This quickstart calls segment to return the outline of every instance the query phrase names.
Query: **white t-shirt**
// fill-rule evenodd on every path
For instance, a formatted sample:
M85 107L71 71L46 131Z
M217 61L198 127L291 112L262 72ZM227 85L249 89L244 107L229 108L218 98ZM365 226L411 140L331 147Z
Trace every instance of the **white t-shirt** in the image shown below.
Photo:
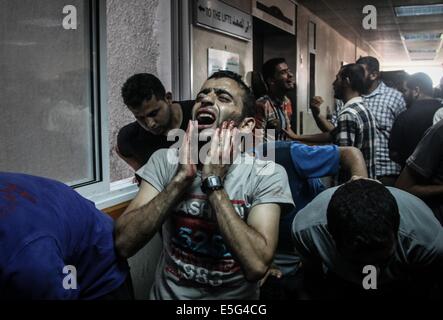
M169 217L162 226L163 251L157 267L155 282L151 292L152 299L258 299L258 282L248 282L245 278L238 261L234 259L228 249L218 228L215 215L205 195L201 189L201 173L199 171L183 200L174 208ZM267 203L274 203L283 204L290 209L293 205L287 175L284 169L273 162L257 160L248 155L243 155L241 163L231 165L224 181L224 189L227 193L236 211L245 222L250 211L256 205ZM160 192L167 186L175 175L178 167L178 149L161 149L152 156L146 165L136 173Z

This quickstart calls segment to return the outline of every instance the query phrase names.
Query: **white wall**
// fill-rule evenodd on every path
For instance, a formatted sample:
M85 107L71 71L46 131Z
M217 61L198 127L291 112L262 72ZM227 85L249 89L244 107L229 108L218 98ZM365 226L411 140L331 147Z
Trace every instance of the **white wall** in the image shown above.
M251 71L253 67L252 45L252 41L247 42L209 30L195 26L194 25L192 28L193 36L192 54L193 74L193 85L192 90L193 94L193 98L195 98L197 93L208 76L207 69L207 60L208 48L223 50L239 54L240 58L240 73L246 81L246 76L247 72Z
M303 119L304 134L319 132L311 114L307 112L308 108L308 88L309 66L308 39L308 25L309 21L316 23L317 46L316 51L316 95L322 96L325 101L322 107L322 113L326 113L326 106L333 108L334 102L332 84L339 69L342 61L349 63L353 63L359 55L367 55L366 51L360 48L342 36L323 21L301 5L298 6L298 14L297 29L298 37L297 41L298 45L297 92L298 111L304 110Z
M107 0L107 27L108 93L109 127L109 140L111 148L111 182L134 175L127 164L120 160L113 150L116 144L117 133L121 127L130 122L134 121L134 118L122 101L120 90L124 81L134 73L148 72L157 75L165 86L166 90L171 90L171 22L170 1L147 0L131 0L127 1L115 0ZM155 270L161 249L161 240L157 236L133 257L129 261L134 287L136 299L147 299L155 274Z
M114 152L118 130L124 125L135 120L123 102L121 96L121 87L127 78L134 74L143 72L152 73L159 77L167 90L171 90L171 22L170 1L147 0L131 0L127 1L113 0L107 0L107 27L108 91L109 129L111 181L116 181L134 175L127 165Z

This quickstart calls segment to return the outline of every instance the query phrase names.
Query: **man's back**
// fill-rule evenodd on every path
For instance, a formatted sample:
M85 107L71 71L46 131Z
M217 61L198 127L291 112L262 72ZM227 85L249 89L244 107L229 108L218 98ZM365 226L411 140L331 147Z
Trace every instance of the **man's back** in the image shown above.
M362 152L367 168L369 178L375 178L376 174L376 169L378 165L376 161L377 136L378 136L376 120L374 116L360 97L356 97L347 102L337 117L337 124L335 128L331 133L334 143L339 146L350 146L358 148ZM340 177L340 181L346 180L350 177Z
M389 152L388 143L394 121L406 108L406 104L400 92L392 88L387 87L383 82L380 82L379 86L371 93L365 96L364 99L368 108L373 114L376 119L378 132L377 141L377 176L381 176L398 175L400 171L400 166L398 165L389 158Z
M93 299L104 295L120 286L126 278L127 272L126 262L119 262L114 252L113 239L113 224L112 219L96 209L93 203L83 198L66 185L52 180L22 174L0 173L0 297L11 298L56 299ZM63 285L63 279L67 276L65 266L72 266L76 268L77 289L66 289Z
M400 115L394 123L391 133L389 144L390 153L395 160L403 167L408 157L411 155L426 131L428 129L432 126L435 113L438 109L442 107L442 102L436 99L416 100L409 109L400 114Z
M387 187L396 200L399 209L400 219L400 225L398 233L396 251L390 260L379 273L378 280L380 284L386 284L395 280L402 279L404 275L416 268L427 267L432 264L439 267L443 266L443 231L439 223L425 203L416 197L399 189ZM338 187L326 190L322 193L311 203L298 213L293 222L292 230L296 247L301 256L305 258L319 258L326 269L347 281L361 286L363 276L362 269L346 260L339 254L327 226L327 209L331 198Z

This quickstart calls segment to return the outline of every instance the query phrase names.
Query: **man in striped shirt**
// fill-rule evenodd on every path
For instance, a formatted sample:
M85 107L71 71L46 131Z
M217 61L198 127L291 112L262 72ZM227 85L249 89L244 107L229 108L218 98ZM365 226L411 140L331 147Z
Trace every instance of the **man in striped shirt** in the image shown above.
M400 166L394 162L389 157L389 150L388 143L394 121L406 108L406 104L402 94L398 91L385 85L380 79L379 70L379 63L377 59L370 56L359 58L356 63L362 65L365 71L365 88L363 98L367 107L372 113L376 119L377 125L377 159L376 177L384 184L388 186L393 186L400 171ZM337 120L342 108L337 109L332 118L330 123L325 116L320 114L320 106L322 99L316 96L311 103L311 109L315 120L319 128L324 132L331 132L337 124Z
M352 146L360 149L364 157L369 177L376 178L376 143L377 135L375 118L372 114L366 107L361 95L364 90L364 86L365 72L362 66L355 64L349 64L341 68L333 84L334 96L337 99L341 99L345 103L338 115L336 127L333 130L313 135L296 135L291 129L287 130L288 136L295 140L314 144L331 142L339 146ZM339 174L339 181L345 181L349 178Z
M402 94L398 91L385 85L380 79L379 70L379 63L377 59L370 56L359 58L356 63L361 65L365 68L366 92L364 98L368 108L372 112L376 119L378 132L377 143L377 177L384 185L393 186L400 172L400 166L390 159L389 154L389 149L388 145L391 132L394 122L401 113L406 110L406 104Z

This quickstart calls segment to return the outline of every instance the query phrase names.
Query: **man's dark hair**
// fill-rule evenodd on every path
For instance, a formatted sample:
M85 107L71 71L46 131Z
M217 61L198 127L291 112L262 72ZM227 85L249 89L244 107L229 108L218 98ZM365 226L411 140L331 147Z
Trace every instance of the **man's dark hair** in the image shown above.
M139 74L135 74L126 80L122 87L121 92L125 105L132 108L139 108L145 100L147 101L151 100L152 96L155 95L156 99L161 100L165 100L165 89L163 85L159 79L153 75L148 73L141 73Z
M411 75L407 81L407 87L412 90L413 89L417 87L419 87L422 92L426 95L431 96L433 95L433 84L432 80L426 73L420 72L412 75Z
M379 62L375 57L369 56L359 58L356 62L358 64L363 64L367 66L368 73L379 72Z
M256 113L255 106L255 99L254 95L248 85L245 84L240 75L231 71L225 70L220 70L211 75L208 79L212 79L229 78L235 80L244 91L243 100L242 98L243 103L242 118L243 119L247 117L254 117Z
M286 63L286 60L283 58L274 58L265 62L262 67L262 73L264 81L267 83L268 79L270 78L274 78L275 71L277 66L278 65L282 63Z
M400 217L397 202L388 189L378 182L365 179L360 179L345 184L338 188L332 196L327 209L327 219L328 229L334 240L339 251L344 247L348 253L366 253L375 252L384 248L391 243L393 234L396 239L400 221Z
M342 67L340 75L343 81L349 80L351 87L352 90L357 92L362 95L365 91L365 72L363 67L359 64L348 64Z

